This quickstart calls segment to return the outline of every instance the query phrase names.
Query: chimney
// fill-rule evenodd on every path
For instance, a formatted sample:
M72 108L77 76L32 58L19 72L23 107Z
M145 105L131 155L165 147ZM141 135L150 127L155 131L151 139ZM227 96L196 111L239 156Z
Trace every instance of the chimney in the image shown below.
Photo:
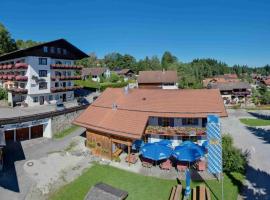
M127 95L129 92L129 86L125 86L127 87L124 87L124 93Z
M112 109L115 110L117 110L117 104L115 103L112 104Z

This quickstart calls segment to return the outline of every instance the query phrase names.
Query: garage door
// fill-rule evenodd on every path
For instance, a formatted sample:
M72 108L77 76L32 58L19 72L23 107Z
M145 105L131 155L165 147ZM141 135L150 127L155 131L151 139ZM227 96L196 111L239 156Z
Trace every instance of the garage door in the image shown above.
M31 127L31 139L36 138L43 137L43 125L37 125L39 126L35 126Z
M16 141L28 140L29 138L29 128L20 128L22 129L17 129L16 132Z
M8 130L10 131L5 131L5 140L8 141L14 141L14 130Z

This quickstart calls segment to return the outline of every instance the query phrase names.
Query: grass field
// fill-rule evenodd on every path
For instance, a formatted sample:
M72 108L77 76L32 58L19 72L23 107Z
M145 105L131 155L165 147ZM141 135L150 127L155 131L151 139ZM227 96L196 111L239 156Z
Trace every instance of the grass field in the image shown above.
M246 125L251 126L269 126L270 124L270 120L262 119L255 119L244 118L240 119L241 122Z
M75 131L75 130L79 128L79 126L73 125L71 127L64 130L60 132L53 135L54 138L57 139L63 138L68 135Z
M89 190L92 186L99 182L103 182L124 190L129 193L128 200L167 200L169 196L172 186L177 184L176 180L165 180L153 177L149 177L141 175L118 169L113 167L100 165L95 165L87 170L78 178L69 184L61 188L53 194L51 196L50 200L83 200L85 196ZM224 199L236 200L239 188L241 184L243 177L238 174L231 174L229 179L229 176L225 175L224 180ZM212 199L221 199L221 183L216 180L212 180L205 183L209 188L212 194ZM196 185L202 184L202 182L192 182L192 188Z

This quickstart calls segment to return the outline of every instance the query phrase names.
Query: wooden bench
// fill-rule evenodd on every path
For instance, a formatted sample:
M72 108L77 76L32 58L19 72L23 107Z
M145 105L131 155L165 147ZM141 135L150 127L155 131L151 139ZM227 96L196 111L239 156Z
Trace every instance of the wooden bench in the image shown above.
M179 200L181 196L182 190L182 185L180 184L176 185L178 186L173 186L170 194L169 200Z
M201 186L197 186L197 187L192 189L192 200L211 200L211 195L209 189L210 188L208 188L204 185L199 185Z

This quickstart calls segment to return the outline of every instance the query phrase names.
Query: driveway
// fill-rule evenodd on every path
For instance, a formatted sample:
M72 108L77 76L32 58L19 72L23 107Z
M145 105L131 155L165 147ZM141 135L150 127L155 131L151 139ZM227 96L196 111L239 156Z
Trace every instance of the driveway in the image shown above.
M251 199L249 200L258 199L270 199L270 161L269 157L270 147L270 131L269 127L260 128L256 127L248 127L243 124L238 120L241 118L254 118L255 116L251 114L244 110L232 110L228 109L227 111L230 117L221 119L222 125L222 129L223 133L228 133L232 135L236 147L240 148L244 151L249 151L250 153L249 166L248 164L246 175L246 181L243 193L245 199ZM258 113L270 115L269 111L258 111Z
M84 137L80 136L84 133L85 129L81 128L70 135L60 140L55 140L43 138L20 142L13 143L9 143L5 151L5 164L4 172L0 172L0 199L6 200L39 199L44 199L54 183L57 183L58 179L63 178L62 183L67 180L70 181L80 174L80 171L85 167L89 167L88 161L81 151L85 151L84 146ZM66 170L72 171L71 176L64 177ZM73 144L74 141L78 141L76 145Z

